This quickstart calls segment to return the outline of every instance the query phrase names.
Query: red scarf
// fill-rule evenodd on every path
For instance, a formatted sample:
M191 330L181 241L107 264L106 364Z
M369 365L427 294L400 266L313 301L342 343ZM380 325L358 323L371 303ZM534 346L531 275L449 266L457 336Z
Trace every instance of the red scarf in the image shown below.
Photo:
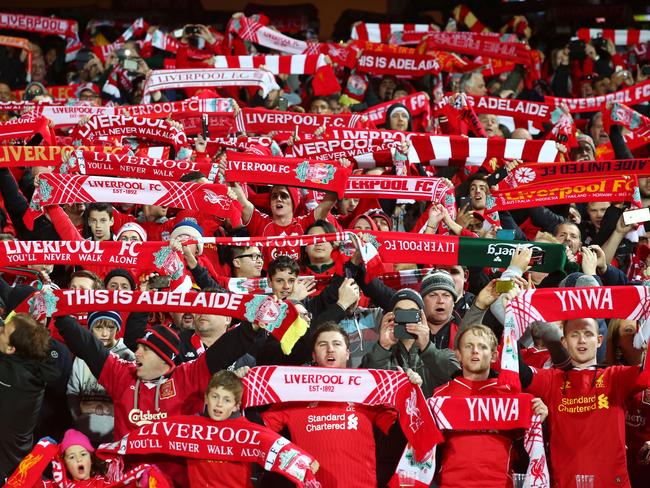
M440 64L435 56L417 54L414 49L412 53L399 53L380 51L364 50L357 61L356 70L374 75L388 75L410 77L421 77L427 74L437 74L440 70Z
M184 265L179 253L172 250L166 242L98 241L81 240L75 241L3 241L0 245L0 266L25 266L31 264L55 264L115 267L134 269L141 271L147 270L164 275L169 275L174 281L183 275Z
M142 426L128 434L118 442L101 446L97 452L98 456L105 458L120 456L161 454L169 456L209 461L248 463L257 463L266 470L279 473L301 487L313 480L314 476L310 468L315 459L299 447L278 434L263 426L250 422L243 418L231 419L217 422L203 416L174 416L155 423Z
M145 95L158 90L195 88L202 87L255 86L261 88L264 98L271 90L279 89L274 76L267 71L253 68L241 68L237 69L221 68L189 68L185 69L174 69L154 70L150 72L143 91Z
M637 137L646 137L650 136L650 118L644 116L622 103L615 102L612 105L611 111L609 113L610 122L613 123L619 124L636 133ZM604 129L608 130L607 125ZM605 126L607 121L605 120Z
M601 38L610 40L616 46L633 46L633 45L645 42L650 41L650 30L628 29L611 29L589 28L581 28L577 30L576 36L587 43L591 42L592 39Z
M236 102L231 98L204 98L192 97L181 101L153 103L137 105L118 106L118 109L126 112L132 116L137 117L164 118L185 113L212 113L235 112Z
M350 38L354 40L368 41L378 43L387 43L391 35L398 33L411 32L423 33L432 32L434 28L432 24L427 24L373 23L358 22L353 25Z
M187 312L223 315L257 323L271 333L280 343L285 354L289 354L294 344L307 330L307 325L290 302L277 302L274 298L263 295L242 295L226 293L157 292L134 292L122 290L53 290L45 289L31 295L17 307L16 312L25 312L33 315L58 316L78 314L80 312L101 311L135 312Z
M409 199L439 202L443 201L445 195L453 194L453 189L450 189L443 178L409 177L379 175L375 176L351 176L348 180L345 194L346 198L366 198L399 199Z
M492 190L491 195L488 199L488 209L492 211L508 210L541 206L583 202L616 201L635 201L634 191L638 186L636 178L622 177L589 178L553 181L549 182L544 181L531 185L526 185L516 189Z
M343 198L346 189L346 185L349 174L349 170L332 161L327 163L318 161L310 161L299 158L294 158L267 156L259 156L231 151L227 153L228 163L225 174L226 181L232 182L262 183L295 186L323 191L335 192L339 198Z
M526 140L504 139L496 137L487 139L483 138L469 138L462 136L431 136L421 135L410 138L411 144L409 149L408 158L411 163L418 162L432 162L436 165L447 166L449 159L460 160L467 160L467 166L481 166L485 160L492 158L503 159L520 159L524 161L552 162L556 159L558 152L554 141L542 140Z
M127 154L128 148L122 147L100 146L28 146L6 145L0 145L0 166L5 167L40 166L59 166L62 162L63 157L69 157L75 150L84 150L102 152L109 154Z
M75 151L64 165L60 166L60 173L113 176L118 175L131 175L139 178L174 181L179 181L181 177L191 172L199 171L206 175L213 182L219 168L217 164L198 163L187 159L183 160L169 160L114 154L110 154L88 151Z
M398 143L394 142L384 142L384 139L335 139L330 137L323 139L317 139L301 141L295 143L287 148L287 156L324 160L336 160L342 158L353 158L371 153L385 153L390 154L390 150ZM392 158L388 158L388 162L392 165Z
M413 446L418 460L425 455L443 438L434 423L420 388L410 383L405 373L386 370L339 369L310 367L262 366L252 369L243 379L245 386L242 406L249 407L281 402L300 402L327 401L360 403L367 405L391 405L399 411L399 422L406 437Z
M604 109L608 102L617 102L624 103L628 105L636 105L650 100L650 79L634 85L609 94L582 98L565 98L544 96L545 102L554 105L558 105L562 103L566 103L572 113L592 112Z
M324 126L328 128L362 128L368 126L359 114L347 114L327 115L277 111L258 108L242 108L236 119L238 131L255 134L265 134L272 131L281 132L287 132L312 133Z
M173 126L167 120L138 117L132 117L121 115L112 115L110 116L96 116L89 119L86 124L76 127L72 134L72 138L86 143L95 141L101 137L116 136L149 139L171 145L178 151L180 147L188 145L187 137L183 131Z
M525 43L519 42L502 42L499 35L488 33L462 32L435 32L428 35L424 41L427 43L428 48L474 56L484 56L501 59L513 62L517 64L530 64L530 49Z
M27 58L26 60L27 62L26 69L28 77L28 82L31 78L32 66L32 50L28 40L23 38L0 35L0 45L7 46L23 50L25 53Z
M158 205L189 210L199 210L208 214L230 219L236 227L241 221L241 204L227 196L227 189L226 185L175 182L171 181L147 180L91 176L67 175L50 173L41 175L30 204L30 208L24 217L26 226L33 226L33 221L42 210L42 206L81 202L107 202Z
M612 160L606 160L554 163L533 163L519 166L506 177L503 181L514 188L524 185L560 180L567 182L574 178L589 178L595 175L602 176L619 176L636 175L637 177L650 176L650 159Z
M47 118L30 112L16 119L9 120L9 121L0 123L0 141L12 141L17 139L28 140L37 134L41 135L46 145L51 144L55 139L53 131L49 127Z
M554 108L552 105L544 103L487 96L480 97L467 94L466 97L469 102L477 114L492 114L527 119L538 123L549 122Z
M58 35L66 39L66 62L73 61L77 51L82 47L78 35L78 25L76 21L61 19L54 17L49 17L28 15L11 13L0 13L0 29L17 30L38 33L45 35Z

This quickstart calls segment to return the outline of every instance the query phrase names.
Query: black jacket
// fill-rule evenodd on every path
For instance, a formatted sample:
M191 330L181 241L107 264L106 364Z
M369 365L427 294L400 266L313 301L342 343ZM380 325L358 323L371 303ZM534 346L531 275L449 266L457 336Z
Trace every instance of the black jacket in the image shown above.
M17 354L7 355L0 353L0 481L11 475L24 456L28 454L33 447L33 433L43 401L45 388L47 383L56 381L59 376L59 372L51 359L40 361L25 358Z

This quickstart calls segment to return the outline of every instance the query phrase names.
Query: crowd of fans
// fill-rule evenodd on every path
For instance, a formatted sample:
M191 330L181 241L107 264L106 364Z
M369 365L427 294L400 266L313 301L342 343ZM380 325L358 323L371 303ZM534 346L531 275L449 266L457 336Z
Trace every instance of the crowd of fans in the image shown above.
M64 32L41 32L25 15L0 21L0 195L1 258L0 295L4 320L0 326L0 479L9 486L285 486L360 487L385 486L494 487L647 487L650 479L650 378L643 366L649 333L643 291L650 277L648 152L650 137L650 31L636 28L581 33L571 39L539 30L521 15L502 26L485 26L463 5L449 12L444 24L355 24L349 40L326 43L260 15L235 14L222 32L210 25L150 25L145 21L92 21ZM353 368L390 371L421 390L444 437L425 460L409 458L403 415L414 415L415 403L406 408L315 396L250 408L251 377L263 366L289 366L300 375L313 371ZM121 179L137 176L136 167L183 160L200 165L175 180L214 190L219 183L238 217L220 217L202 207L172 208L133 192L131 199L46 204L43 182L88 159L93 154L135 155L143 159L93 175ZM136 453L107 456L107 444L166 421L164 425L191 426L193 439L204 425L231 425L275 440L274 449L290 447L303 459L294 476L283 455L276 470L275 460L227 457L225 443L205 459L153 450ZM85 291L269 294L256 313L239 317L218 308L207 312L104 309L52 317L35 306L37 298L67 288L80 295ZM12 241L85 241L97 243L158 243L183 263L178 277L142 267L70 260L7 265ZM608 316L574 315L557 322L533 321L513 346L507 319L512 304L531 291L581 289L622 287L641 313L616 315L617 300ZM235 153L254 162L304 157L317 169L328 163L347 183L345 194L312 174L298 184L271 171L254 174L254 183L236 174ZM160 116L150 105L161 104L168 130L183 133L183 145L106 133L78 141L76 136L101 126ZM187 69L194 74L217 67L240 76L250 67L257 78L149 88L155 79ZM507 418L483 419L476 429L467 426L474 413L441 405L455 396L473 402L519 401ZM262 308L285 305L306 328L289 349L272 330ZM455 243L455 256L421 250L403 252L401 261L386 259L387 239L405 242L415 238L424 243ZM268 124L268 130L246 131L248 116L270 112L289 114L291 127ZM619 202L573 182L581 177L604 189L616 177L632 183ZM555 175L517 204L506 192L525 189L535 165ZM382 180L429 183L435 191L400 194ZM542 456L531 454L531 416L543 425ZM519 366L514 383L504 382L504 357L514 348ZM273 244L275 236L311 236L309 245ZM365 194L351 191L354 177L373 183ZM490 258L492 242L504 249L500 263ZM552 156L525 149L550 143ZM565 185L579 195L571 201L561 190ZM295 114L317 114L315 125ZM195 110L178 102L201 101ZM47 150L17 153L17 147Z

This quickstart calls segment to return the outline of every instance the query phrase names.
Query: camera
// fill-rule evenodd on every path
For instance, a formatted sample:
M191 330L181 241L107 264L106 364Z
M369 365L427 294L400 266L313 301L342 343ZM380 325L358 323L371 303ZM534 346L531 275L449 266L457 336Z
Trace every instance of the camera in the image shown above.
M570 41L568 45L570 58L573 59L583 60L586 56L585 50L586 44L584 40L579 39L575 39Z
M197 25L187 25L184 30L184 35L187 36L195 36L200 34L201 30L199 26Z
M415 339L417 336L406 331L405 324L414 323L418 324L421 320L420 311L412 309L396 309L394 321L395 321L394 334L397 339Z

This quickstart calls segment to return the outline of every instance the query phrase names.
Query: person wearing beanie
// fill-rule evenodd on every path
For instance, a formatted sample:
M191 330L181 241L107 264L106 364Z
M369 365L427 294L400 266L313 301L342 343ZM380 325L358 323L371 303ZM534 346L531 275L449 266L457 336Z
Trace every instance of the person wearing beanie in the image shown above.
M78 357L73 362L71 375L67 385L67 399L75 428L90 438L93 443L103 443L112 441L114 424L113 411L113 401L105 389L101 386L84 361ZM122 326L122 318L118 312L112 311L99 311L88 314L88 327L92 334L109 352L126 361L132 361L136 356L127 347L121 338L117 340L116 335Z
M407 107L401 103L394 103L386 110L386 129L404 131L412 131L412 117Z
M325 196L315 209L309 214L300 216L296 215L299 203L299 189L282 185L276 185L271 188L270 199L271 216L259 212L247 197L239 183L233 187L238 200L242 207L242 222L247 228L251 237L264 237L284 235L303 235L307 227L317 220L327 220L331 210L337 200L335 193L325 192ZM299 246L280 249L264 248L264 260L267 264L279 254L286 254L299 261L301 254L301 250Z
M73 353L87 364L89 370L112 399L114 406L114 439L119 439L140 425L176 415L193 415L202 409L205 390L212 374L229 366L246 353L263 333L258 324L243 322L237 327L226 332L200 356L196 360L174 366L174 361L179 352L179 338L170 328L159 325L152 326L137 342L135 361L125 361L113 354L88 330L84 328L71 316L56 317L53 324ZM166 469L178 487L188 486L184 461L173 460L166 464Z
M135 291L137 287L134 279L130 272L122 268L115 268L108 273L104 278L105 288L108 290L120 290Z
M147 240L147 233L143 227L138 224L134 222L127 222L119 229L116 235L116 240L121 241L126 241L143 242Z
M396 370L400 367L413 369L423 378L422 389L426 397L431 395L435 387L448 381L453 373L458 370L458 362L452 350L448 349L439 350L431 340L431 334L427 321L425 311L425 302L419 293L409 288L404 288L394 293L390 298L387 310L382 319L379 329L379 338L370 352L363 357L361 364L361 368L385 369ZM420 318L417 322L401 323L396 322L404 311L414 313ZM396 332L396 328L401 329Z
M186 246L194 256L200 256L203 251L203 243L200 241L203 236L203 229L194 218L186 218L175 225L170 235L170 240L179 239L182 241L192 239L200 240L197 244L191 244Z
M434 347L439 350L453 348L454 339L460 325L460 318L454 311L455 302L458 298L454 280L448 271L441 269L432 269L422 280L420 294L424 304L423 308L430 335L429 339ZM392 298L396 291L385 285L380 279L374 279L369 283L365 284L365 277L356 277L365 295L383 309L388 311L392 310Z
M66 431L59 447L59 452L65 466L66 472L65 485L73 488L79 486L90 486L89 482L92 481L92 487L99 487L108 486L111 484L105 479L94 454L95 450L87 436L78 430L70 429ZM78 484L76 482L85 482Z

